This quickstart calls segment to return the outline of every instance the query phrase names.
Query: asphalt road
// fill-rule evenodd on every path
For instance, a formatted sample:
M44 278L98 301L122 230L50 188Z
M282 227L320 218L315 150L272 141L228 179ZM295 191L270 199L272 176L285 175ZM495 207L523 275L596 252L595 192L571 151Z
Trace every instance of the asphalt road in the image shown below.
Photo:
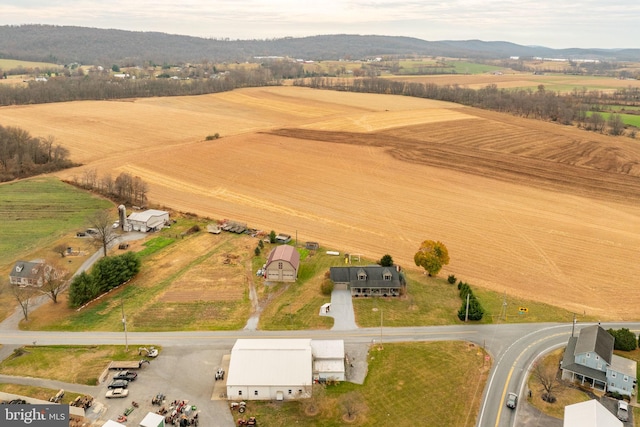
M499 427L514 426L519 410L509 411L503 404L507 392L516 391L523 399L524 382L533 362L540 355L566 344L572 329L570 324L502 324L498 325L476 325L382 328L382 341L388 342L459 340L470 341L486 349L491 355L494 361L484 393L480 413L476 425L480 427ZM349 331L246 331L228 331L212 332L204 331L184 332L128 333L126 339L130 346L153 343L164 347L166 352L175 356L170 365L176 367L185 366L186 373L196 362L189 354L203 352L229 352L237 338L287 338L344 339L346 343L369 343L380 338L380 328L363 328ZM102 344L125 344L125 332L56 332L0 330L0 342L6 345L57 344L81 345ZM640 322L619 324L602 324L606 328L617 328L625 327L637 332L640 328ZM179 354L189 358L186 364L179 359ZM212 378L207 378L210 389L213 389ZM218 360L208 360L212 366L218 364ZM576 332L585 325L577 324ZM190 385L184 383L184 389L189 390Z

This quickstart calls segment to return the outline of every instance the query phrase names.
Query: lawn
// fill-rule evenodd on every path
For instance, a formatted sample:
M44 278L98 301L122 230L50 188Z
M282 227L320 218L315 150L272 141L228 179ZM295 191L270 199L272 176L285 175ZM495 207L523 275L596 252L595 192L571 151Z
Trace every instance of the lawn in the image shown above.
M28 372L31 377L51 379L71 383L90 385L96 385L101 374L112 360L129 360L136 361L140 359L137 348L130 348L126 352L124 346L61 346L26 346L19 349L6 359L0 363L0 374L20 376Z
M422 325L444 325L461 323L456 314L463 304L459 297L457 286L449 284L446 279L438 277L434 278L410 272L407 276L407 295L400 298L360 298L353 301L357 324L362 327L373 327L380 326L381 318L380 311L381 309L383 325L391 327ZM475 295L485 310L485 315L479 323L520 323L543 322L570 322L573 318L573 313L556 307L508 294L501 294L474 286L470 284ZM595 319L581 313L578 320L582 321ZM502 311L506 301L506 311ZM526 312L519 310L525 308Z
M479 348L465 342L438 342L434 343L415 343L387 344L381 349L373 346L368 357L368 374L363 386L346 382L333 386L314 386L314 396L307 401L282 403L278 402L248 402L247 414L256 416L262 425L312 425L316 426L369 425L414 425L418 419L420 425L435 426L471 426L475 424L490 364L485 362L485 353ZM347 412L351 413L355 419L347 419Z

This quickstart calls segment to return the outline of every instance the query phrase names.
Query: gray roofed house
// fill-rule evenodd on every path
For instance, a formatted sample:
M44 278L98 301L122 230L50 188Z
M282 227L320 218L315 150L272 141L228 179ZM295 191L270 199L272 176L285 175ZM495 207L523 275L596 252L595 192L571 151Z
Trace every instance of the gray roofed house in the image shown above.
M44 284L45 276L47 272L47 265L42 261L17 261L9 274L10 284L24 287L29 286L40 287Z
M614 344L614 337L598 324L580 329L579 337L570 337L561 363L562 375L563 379L579 382L583 385L589 385L597 390L617 392L624 395L631 395L635 393L637 362L613 354Z
M385 267L377 265L369 266L330 267L330 277L337 289L350 289L352 297L385 296L398 296L404 293L406 285L406 281L398 266Z

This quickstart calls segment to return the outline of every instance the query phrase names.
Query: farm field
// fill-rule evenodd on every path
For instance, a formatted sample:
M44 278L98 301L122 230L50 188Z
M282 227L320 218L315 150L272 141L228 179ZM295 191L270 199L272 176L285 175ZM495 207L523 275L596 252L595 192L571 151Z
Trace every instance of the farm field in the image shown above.
M574 88L578 89L597 90L605 92L611 92L618 88L640 87L640 80L622 80L611 77L585 76L562 74L549 74L535 75L531 73L518 72L504 69L503 74L495 75L490 73L478 74L473 74L418 76L384 76L392 80L421 83L430 83L439 85L456 84L462 87L478 89L495 84L498 88L513 89L525 89L529 88L535 91L539 85L544 85L545 89L558 92L571 92Z
M148 182L150 203L213 218L227 218L245 222L256 228L296 235L299 241L312 240L329 249L360 254L373 260L388 252L403 267L417 271L412 258L422 239L436 239L447 244L452 261L439 275L453 274L474 286L552 305L602 319L636 320L640 293L632 282L640 273L636 260L640 244L640 147L634 139L608 137L552 124L428 100L382 95L345 93L290 87L245 89L216 95L8 107L0 109L3 124L23 127L35 136L54 135L84 167L55 174L66 179L80 178L85 169L115 175L126 171ZM220 132L221 140L204 141L206 135ZM618 303L621 292L627 304Z

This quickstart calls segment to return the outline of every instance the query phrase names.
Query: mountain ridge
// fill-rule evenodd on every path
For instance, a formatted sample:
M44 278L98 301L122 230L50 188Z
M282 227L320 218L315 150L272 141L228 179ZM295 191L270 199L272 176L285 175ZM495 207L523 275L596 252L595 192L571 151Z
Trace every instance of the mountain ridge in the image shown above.
M459 40L428 41L412 37L400 36L337 34L253 40L237 40L205 38L156 32L148 32L86 27L29 24L0 26L0 58L52 62L60 64L72 63L109 65L116 63L123 65L141 65L145 63L166 64L190 62L194 63L206 60L213 62L250 61L259 56L279 56L312 60L364 59L379 56L440 56L473 59L506 59L512 56L576 59L597 59L605 61L640 61L640 49L620 49L578 48L556 49L538 46L525 46L505 41Z

